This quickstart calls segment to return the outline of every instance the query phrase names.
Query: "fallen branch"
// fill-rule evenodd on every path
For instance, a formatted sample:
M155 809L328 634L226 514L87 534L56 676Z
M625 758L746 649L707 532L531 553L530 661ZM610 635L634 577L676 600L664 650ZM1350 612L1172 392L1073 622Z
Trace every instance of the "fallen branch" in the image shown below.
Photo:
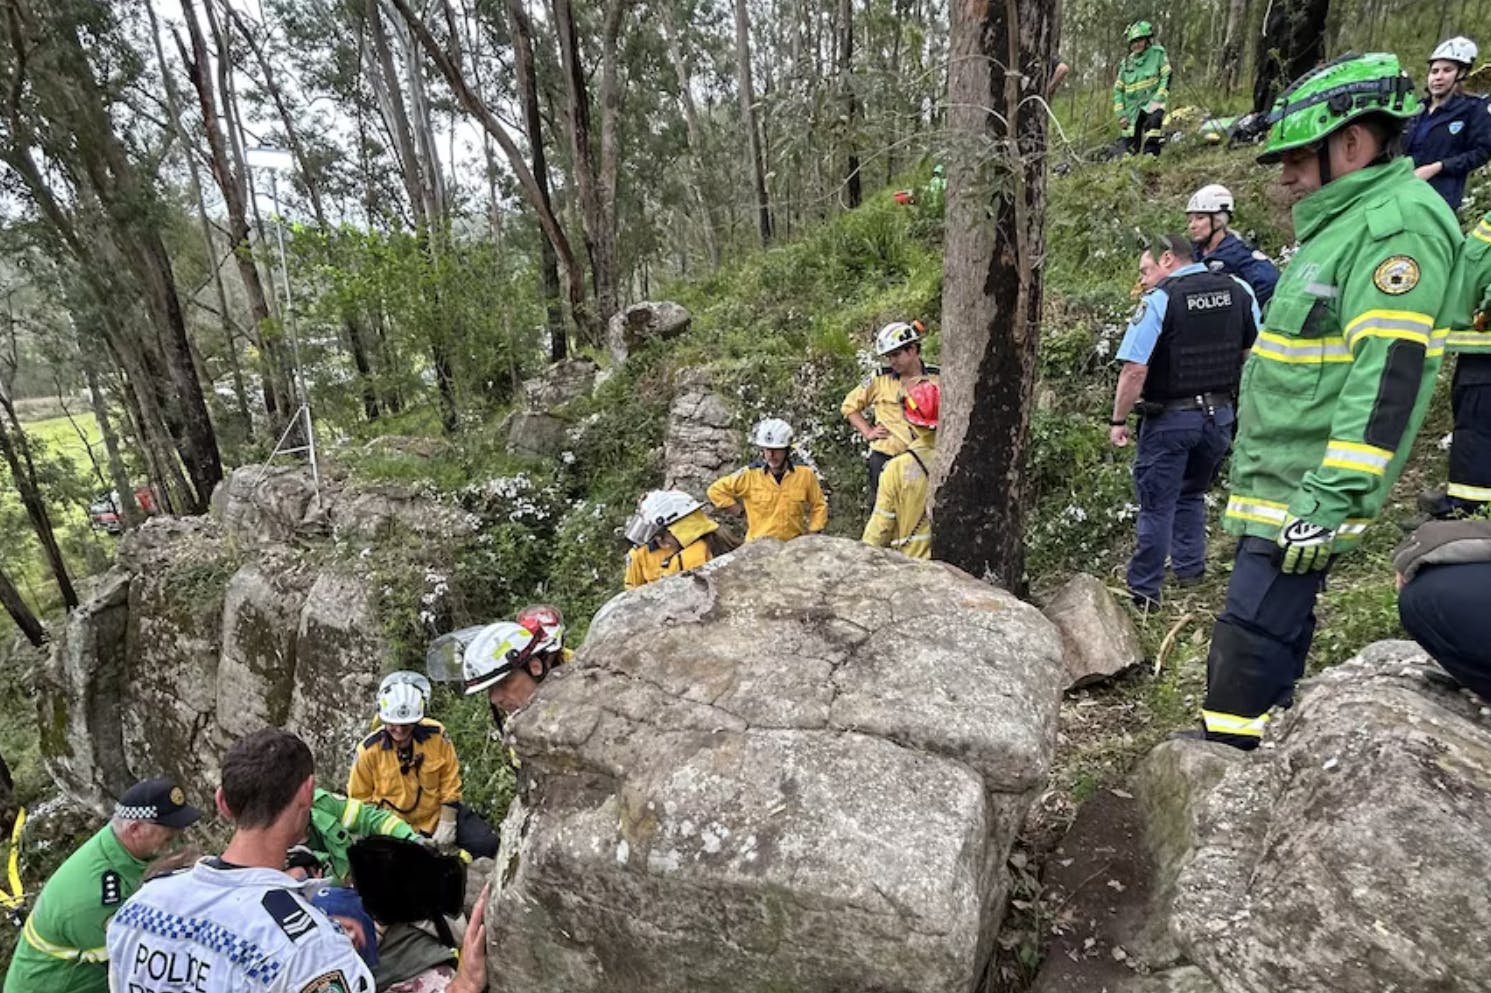
M1165 657L1181 629L1193 619L1194 613L1188 612L1179 618L1166 634L1158 650L1153 669L1153 676L1159 676L1162 671Z

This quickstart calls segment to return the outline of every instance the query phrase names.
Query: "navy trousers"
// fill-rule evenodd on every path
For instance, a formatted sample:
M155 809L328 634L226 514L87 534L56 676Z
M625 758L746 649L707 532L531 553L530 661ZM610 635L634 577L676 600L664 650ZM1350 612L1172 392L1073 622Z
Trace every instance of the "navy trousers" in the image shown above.
M1448 496L1445 516L1474 514L1491 499L1491 356L1474 354L1458 355L1452 387L1452 407L1454 415L1454 435L1449 457Z
M1305 662L1316 624L1314 606L1329 569L1297 575L1280 571L1281 551L1272 540L1246 536L1239 541L1223 612L1214 626L1207 664L1207 689L1202 711L1207 738L1249 750L1258 745L1269 709L1292 702L1294 684L1304 674Z
M1234 415L1231 406L1222 406L1210 415L1201 409L1171 411L1142 420L1134 469L1135 486L1140 506L1137 547L1127 569L1127 584L1132 593L1158 601L1168 558L1178 578L1199 577L1204 570L1206 523L1204 498L1230 446Z
M1423 567L1399 594L1399 614L1404 628L1457 681L1491 704L1491 561Z

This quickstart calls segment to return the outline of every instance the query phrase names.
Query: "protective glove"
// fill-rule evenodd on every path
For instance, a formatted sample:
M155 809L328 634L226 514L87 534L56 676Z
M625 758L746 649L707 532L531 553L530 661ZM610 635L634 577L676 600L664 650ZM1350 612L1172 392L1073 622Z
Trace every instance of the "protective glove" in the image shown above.
M1276 542L1283 551L1281 570L1288 574L1303 574L1325 568L1330 559L1335 537L1335 530L1289 515Z
M442 807L439 821L432 835L433 840L437 847L446 848L453 846L456 840L456 830L457 810L455 806L447 804Z

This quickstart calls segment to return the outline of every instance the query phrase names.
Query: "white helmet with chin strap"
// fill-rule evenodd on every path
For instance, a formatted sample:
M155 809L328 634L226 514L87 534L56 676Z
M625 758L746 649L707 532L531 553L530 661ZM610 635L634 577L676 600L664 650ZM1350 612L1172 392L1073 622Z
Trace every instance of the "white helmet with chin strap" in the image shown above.
M407 670L401 670L390 673L383 678L378 689L378 696L381 700L396 685L410 685L416 688L427 705L430 697L432 688L429 678L418 672Z
M425 715L425 700L417 685L405 682L393 684L380 694L378 700L378 717L384 725L406 725L418 723Z
M485 690L504 679L534 656L539 641L533 632L519 624L511 622L499 622L484 627L463 653L463 680L464 692L469 695Z
M771 449L784 449L790 446L793 435L792 427L784 420L777 418L770 418L757 423L750 434L750 443L757 447Z
M1475 43L1467 37L1461 36L1456 36L1445 41L1436 47L1429 59L1429 63L1442 60L1454 62L1462 65L1468 70L1473 64L1478 55L1478 49Z
M900 348L921 341L925 330L919 321L908 322L894 322L886 325L877 332L875 343L875 350L878 356L886 356Z
M1185 209L1186 214L1199 213L1209 214L1226 213L1230 217L1234 212L1235 200L1231 192L1225 187L1219 184L1208 184L1195 191L1190 198Z
M642 519L658 528L666 527L676 522L701 507L702 503L685 492L676 490L654 490L644 497L639 508L639 513Z

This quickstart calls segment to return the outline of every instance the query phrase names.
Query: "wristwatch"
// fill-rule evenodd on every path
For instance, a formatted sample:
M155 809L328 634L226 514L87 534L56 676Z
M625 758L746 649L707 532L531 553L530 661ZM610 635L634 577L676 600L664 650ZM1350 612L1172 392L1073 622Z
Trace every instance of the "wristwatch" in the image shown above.
M1126 426L1127 424L1127 419L1110 419L1109 425L1113 427Z

